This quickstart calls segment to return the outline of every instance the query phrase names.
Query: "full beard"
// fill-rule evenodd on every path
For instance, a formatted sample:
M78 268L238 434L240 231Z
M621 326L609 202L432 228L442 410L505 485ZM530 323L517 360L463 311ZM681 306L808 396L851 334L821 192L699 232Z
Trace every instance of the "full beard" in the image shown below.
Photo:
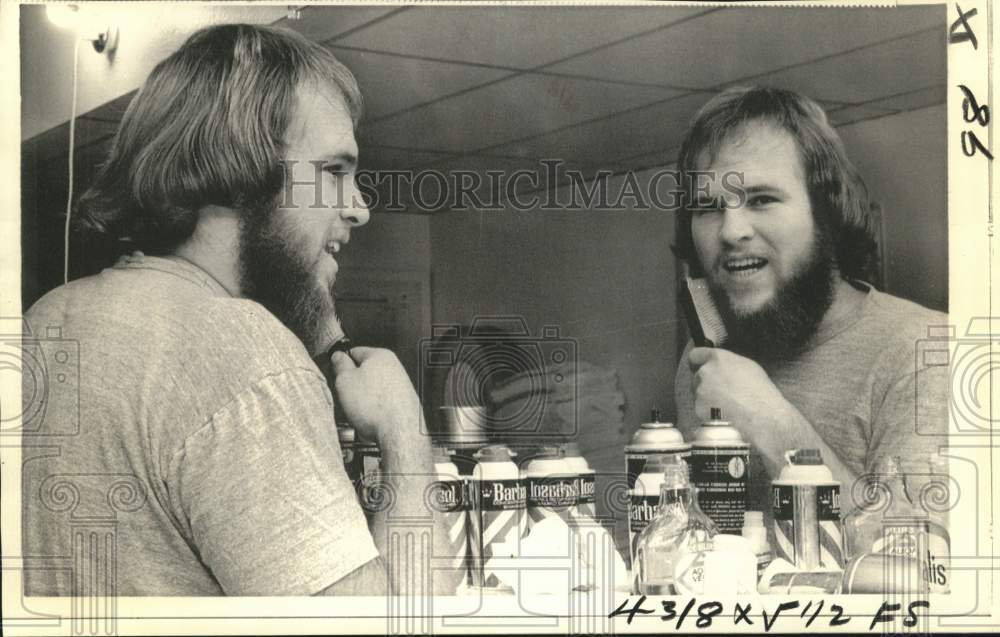
M239 272L242 289L245 296L261 304L274 315L299 338L311 353L318 342L324 321L334 314L332 294L315 281L314 266L299 247L293 231L284 224L282 214L275 203L248 208L240 224L240 243Z
M835 258L829 234L825 229L817 227L808 261L801 267L792 279L781 285L770 302L753 313L738 312L734 310L725 291L712 284L710 289L728 332L725 348L755 360L773 360L786 359L799 353L816 333L833 300L836 273Z

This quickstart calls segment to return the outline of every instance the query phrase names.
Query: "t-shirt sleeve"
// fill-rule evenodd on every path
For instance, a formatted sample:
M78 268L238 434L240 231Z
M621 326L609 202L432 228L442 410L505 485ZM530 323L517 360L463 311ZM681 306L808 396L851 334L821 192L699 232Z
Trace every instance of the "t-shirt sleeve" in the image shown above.
M288 370L265 378L237 396L188 439L174 457L169 471L176 495L172 497L179 516L187 523L195 550L228 595L313 595L379 555L342 463L329 394L317 373L307 370Z
M929 456L947 444L949 397L950 393L948 366L924 366L906 373L891 383L872 423L872 433L865 461L865 471L870 473L879 457L884 455L899 456L904 472L912 476L914 482L921 482L928 471Z

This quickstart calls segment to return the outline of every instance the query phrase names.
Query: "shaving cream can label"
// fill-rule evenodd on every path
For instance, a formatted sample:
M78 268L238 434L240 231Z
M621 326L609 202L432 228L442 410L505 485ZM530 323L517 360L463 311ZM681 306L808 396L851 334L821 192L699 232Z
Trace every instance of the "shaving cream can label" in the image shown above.
M692 449L688 462L690 467L692 481L698 489L698 502L700 507L715 523L720 533L737 534L741 533L747 508L747 488L749 457L749 448L744 446L712 446L696 444Z
M840 484L784 484L776 482L772 484L773 512L777 556L788 561L803 570L815 570L821 568L842 569L844 565L843 537L840 518Z

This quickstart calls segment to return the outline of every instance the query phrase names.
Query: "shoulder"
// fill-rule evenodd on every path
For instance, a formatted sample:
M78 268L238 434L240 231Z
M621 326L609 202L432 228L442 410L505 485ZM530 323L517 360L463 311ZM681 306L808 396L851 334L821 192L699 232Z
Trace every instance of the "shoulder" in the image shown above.
M840 355L838 364L862 374L877 386L887 387L900 380L909 377L934 364L933 359L921 355L929 340L933 341L948 327L948 314L929 309L911 301L871 289L861 312L860 319L830 343Z
M935 339L948 332L949 318L947 314L927 308L914 302L872 289L864 317L865 329L873 332L886 352L895 351L903 353L911 360L922 343L929 339Z

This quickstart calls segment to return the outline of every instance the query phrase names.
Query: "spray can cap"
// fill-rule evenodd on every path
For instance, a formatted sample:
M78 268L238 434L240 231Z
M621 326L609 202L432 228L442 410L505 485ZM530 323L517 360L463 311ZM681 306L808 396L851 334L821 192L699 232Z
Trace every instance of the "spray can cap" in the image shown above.
M517 454L504 445L497 444L485 446L473 455L482 462L501 462L508 461Z
M556 446L544 446L539 448L537 452L533 457L533 459L544 459L559 458L563 456L563 452L561 448Z
M790 458L790 463L797 465L822 465L823 462L820 450L816 449L798 449L793 452Z

